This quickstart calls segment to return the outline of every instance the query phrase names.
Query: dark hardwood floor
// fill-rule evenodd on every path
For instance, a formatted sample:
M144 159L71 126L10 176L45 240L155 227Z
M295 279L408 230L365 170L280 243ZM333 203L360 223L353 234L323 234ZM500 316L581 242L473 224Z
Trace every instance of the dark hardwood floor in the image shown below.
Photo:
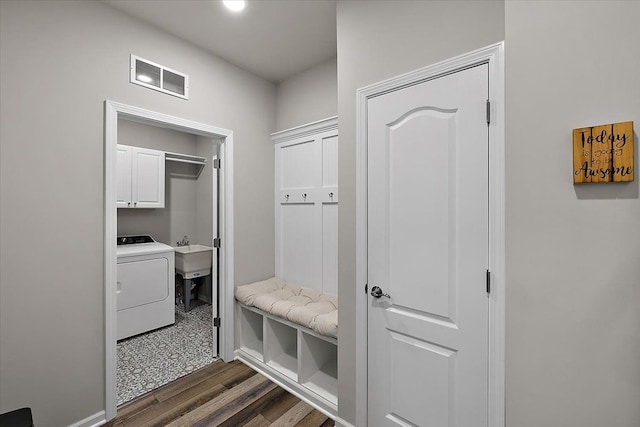
M115 419L108 423L106 427L179 426L249 426L253 427L272 426L326 427L334 425L334 421L238 361L227 363L219 361L151 392L119 408Z

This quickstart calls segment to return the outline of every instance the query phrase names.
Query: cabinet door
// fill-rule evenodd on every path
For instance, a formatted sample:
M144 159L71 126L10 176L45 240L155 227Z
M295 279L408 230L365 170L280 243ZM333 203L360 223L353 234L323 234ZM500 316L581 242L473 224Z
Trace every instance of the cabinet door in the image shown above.
M132 203L131 184L131 147L123 145L117 145L116 158L116 177L117 208L124 208L131 207Z
M165 182L165 153L161 151L143 148L132 147L132 198L133 206L137 208L164 208Z

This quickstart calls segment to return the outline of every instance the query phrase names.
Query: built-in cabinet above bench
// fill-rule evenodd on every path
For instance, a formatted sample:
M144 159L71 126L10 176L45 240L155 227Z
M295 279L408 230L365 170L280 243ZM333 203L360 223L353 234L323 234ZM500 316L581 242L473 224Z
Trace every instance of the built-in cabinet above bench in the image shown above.
M117 208L164 208L165 202L165 153L159 150L121 145L117 145Z

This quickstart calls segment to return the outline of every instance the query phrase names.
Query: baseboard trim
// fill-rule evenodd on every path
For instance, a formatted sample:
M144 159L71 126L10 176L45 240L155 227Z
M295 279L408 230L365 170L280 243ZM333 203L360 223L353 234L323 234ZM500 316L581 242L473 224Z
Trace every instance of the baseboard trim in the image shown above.
M335 426L338 427L355 427L355 425L350 423L339 417L336 417L335 422Z
M69 427L96 427L104 425L107 421L106 418L106 414L104 410L99 412L79 421L75 423L70 425Z

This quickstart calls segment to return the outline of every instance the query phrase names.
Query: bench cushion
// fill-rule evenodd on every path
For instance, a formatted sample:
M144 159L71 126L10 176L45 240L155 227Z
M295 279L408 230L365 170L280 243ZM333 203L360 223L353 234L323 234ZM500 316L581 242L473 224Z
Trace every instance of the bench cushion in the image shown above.
M321 292L288 284L280 278L274 277L267 280L236 287L235 295L237 300L248 306L252 306L271 314L308 328L322 335L337 337L337 297L321 293Z

